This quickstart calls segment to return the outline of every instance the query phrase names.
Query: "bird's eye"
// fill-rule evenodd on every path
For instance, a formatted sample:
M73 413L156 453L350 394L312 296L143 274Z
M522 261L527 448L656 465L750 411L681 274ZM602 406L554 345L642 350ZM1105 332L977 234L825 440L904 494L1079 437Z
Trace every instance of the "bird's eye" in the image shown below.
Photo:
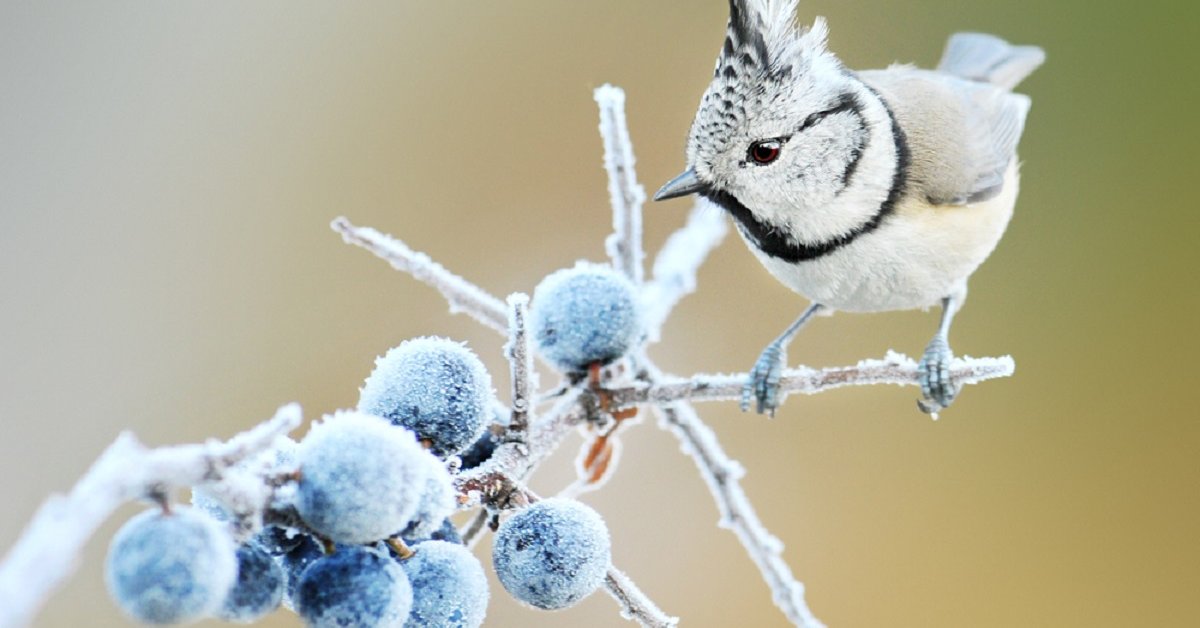
M780 155L782 144L778 139L772 139L755 142L751 145L749 151L749 157L756 163L763 165L769 164L775 161Z

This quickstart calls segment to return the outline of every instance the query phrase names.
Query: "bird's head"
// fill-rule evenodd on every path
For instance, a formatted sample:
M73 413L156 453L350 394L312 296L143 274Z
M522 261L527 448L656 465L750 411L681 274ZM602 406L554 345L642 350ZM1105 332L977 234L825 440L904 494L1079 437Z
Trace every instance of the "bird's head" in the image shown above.
M826 24L818 17L809 29L794 26L796 0L731 0L727 33L711 82L701 100L687 143L688 168L656 193L656 201L696 193L709 197L728 209L731 199L767 223L790 223L797 210L822 206L838 194L866 145L869 129L863 114L862 85L826 48ZM778 224L779 229L791 231L790 224Z

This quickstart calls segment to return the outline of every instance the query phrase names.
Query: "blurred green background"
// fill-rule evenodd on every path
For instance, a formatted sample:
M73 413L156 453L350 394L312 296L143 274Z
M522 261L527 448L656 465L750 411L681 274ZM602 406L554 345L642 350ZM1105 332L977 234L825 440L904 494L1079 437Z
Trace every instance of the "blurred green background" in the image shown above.
M311 418L353 404L374 357L409 336L440 334L467 341L485 359L502 391L508 386L500 338L463 316L450 317L437 293L341 241L326 226L338 214L397 235L497 295L531 290L542 275L582 258L601 260L610 222L592 89L607 81L625 87L640 179L651 191L682 168L684 137L722 38L726 8L719 0L312 3L85 2L43 3L6 0L0 10L0 548L7 548L48 493L67 489L120 430L131 429L151 445L229 436L295 399ZM1016 356L1016 377L971 388L936 424L916 410L912 388L843 389L815 397L792 397L773 422L722 403L699 408L747 472L746 487L821 619L834 626L1200 626L1200 457L1194 357L1200 352L1197 331L1195 10L1180 3L802 1L800 20L829 17L832 49L854 68L880 67L897 60L933 66L949 33L977 29L1046 48L1049 62L1020 88L1035 100L1021 149L1024 179L1014 221L996 253L976 274L952 336L958 353ZM720 529L708 492L671 437L648 422L629 432L618 477L585 500L606 515L614 538L614 561L686 626L783 626L757 573L730 533ZM714 254L652 356L676 374L744 370L804 303L770 278L734 236ZM936 314L917 312L821 318L792 346L792 363L839 366L894 349L917 356L936 327ZM137 506L128 506L92 540L78 573L39 616L36 626L125 626L104 590L100 568L110 535ZM569 611L551 614L520 609L493 581L490 626L623 626L612 601L602 593ZM646 236L651 253L684 219L687 203L649 205ZM550 493L568 482L576 440L537 477L534 488ZM283 611L269 625L299 625Z

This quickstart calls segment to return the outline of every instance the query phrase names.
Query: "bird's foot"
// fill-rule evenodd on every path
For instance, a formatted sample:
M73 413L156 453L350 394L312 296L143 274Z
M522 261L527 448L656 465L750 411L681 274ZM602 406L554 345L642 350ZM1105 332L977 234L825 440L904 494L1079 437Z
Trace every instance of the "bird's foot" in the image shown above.
M776 409L782 402L779 389L781 375L786 363L786 353L780 342L773 342L765 348L757 360L746 382L743 386L740 406L742 411L749 411L751 399L755 400L756 412L773 417Z
M960 392L962 385L953 381L950 375L950 366L953 356L947 341L940 336L934 338L929 344L918 366L919 380L924 399L918 400L918 408L937 419L937 413L950 406Z

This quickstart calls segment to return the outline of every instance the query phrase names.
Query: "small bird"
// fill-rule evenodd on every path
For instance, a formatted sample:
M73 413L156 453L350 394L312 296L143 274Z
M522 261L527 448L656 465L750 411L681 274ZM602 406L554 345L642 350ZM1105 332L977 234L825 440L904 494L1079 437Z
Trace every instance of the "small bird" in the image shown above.
M919 364L922 410L933 415L952 404L961 387L948 374L953 355L947 342L950 325L967 294L967 279L995 248L1011 216L1018 189L1017 148L1031 100L1010 90L1045 61L1041 48L1014 46L994 36L975 33L953 34L935 71L904 65L859 72L849 70L826 48L827 26L821 17L808 28L795 27L796 0L731 0L727 33L711 83L702 98L687 143L687 169L658 190L655 201L697 193L730 213L749 248L775 278L812 301L809 307L761 353L743 390L741 406L773 415L780 402L779 382L789 342L818 311L875 312L942 307L941 321Z

